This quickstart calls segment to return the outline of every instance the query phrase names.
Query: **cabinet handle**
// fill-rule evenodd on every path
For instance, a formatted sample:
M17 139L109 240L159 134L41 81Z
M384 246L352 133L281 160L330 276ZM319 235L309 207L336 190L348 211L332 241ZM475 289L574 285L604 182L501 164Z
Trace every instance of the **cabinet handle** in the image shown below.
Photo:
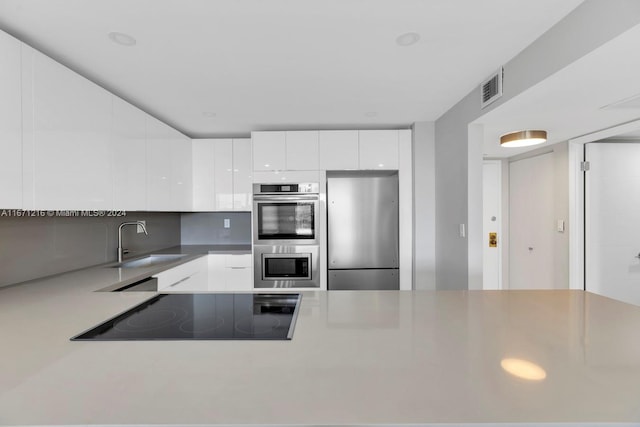
M189 276L188 276L170 285L169 287L173 287L191 278L193 275Z
M228 268L235 269L246 269L249 267L230 267Z

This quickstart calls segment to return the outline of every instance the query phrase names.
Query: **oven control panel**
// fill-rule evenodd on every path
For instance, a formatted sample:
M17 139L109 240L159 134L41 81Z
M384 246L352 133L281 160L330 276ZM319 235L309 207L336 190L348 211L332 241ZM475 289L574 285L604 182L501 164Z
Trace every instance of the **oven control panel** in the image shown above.
M310 194L319 193L319 183L288 183L286 184L278 183L276 184L254 184L253 189L255 194Z

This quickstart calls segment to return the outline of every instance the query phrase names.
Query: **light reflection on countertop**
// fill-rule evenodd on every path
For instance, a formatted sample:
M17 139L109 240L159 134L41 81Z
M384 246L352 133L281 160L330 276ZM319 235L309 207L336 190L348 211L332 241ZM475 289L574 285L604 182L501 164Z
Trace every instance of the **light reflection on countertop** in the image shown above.
M492 423L613 422L640 423L640 339L640 308L580 291L424 291L304 292L292 342L70 342L68 338L149 297L138 293L96 293L80 282L89 278L78 273L0 291L0 335L3 339L3 363L0 367L0 424L364 424ZM504 358L517 358L535 363L545 371L545 380L529 381L507 373L500 364Z
M546 372L542 367L535 363L528 360L516 358L503 358L500 363L503 369L510 374L518 378L533 381L540 381L546 379Z

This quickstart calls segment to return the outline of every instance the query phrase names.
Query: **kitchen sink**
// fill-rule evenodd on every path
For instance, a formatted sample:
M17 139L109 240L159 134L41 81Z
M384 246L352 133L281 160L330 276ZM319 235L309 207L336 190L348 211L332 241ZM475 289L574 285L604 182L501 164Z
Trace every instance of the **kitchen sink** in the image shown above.
M113 268L141 268L157 266L177 261L186 256L185 254L153 254L140 258L132 260L124 261L111 266L109 267Z

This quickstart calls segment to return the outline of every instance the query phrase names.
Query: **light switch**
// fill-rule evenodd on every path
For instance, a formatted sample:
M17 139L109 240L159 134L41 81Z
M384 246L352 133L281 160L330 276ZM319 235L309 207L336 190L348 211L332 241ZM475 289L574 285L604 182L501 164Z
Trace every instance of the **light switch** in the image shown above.
M230 220L229 218L225 218L224 221L224 228L230 228Z
M558 220L557 223L557 231L563 233L565 230L565 224L564 220Z
M466 237L466 229L465 224L459 224L459 236L462 238Z

